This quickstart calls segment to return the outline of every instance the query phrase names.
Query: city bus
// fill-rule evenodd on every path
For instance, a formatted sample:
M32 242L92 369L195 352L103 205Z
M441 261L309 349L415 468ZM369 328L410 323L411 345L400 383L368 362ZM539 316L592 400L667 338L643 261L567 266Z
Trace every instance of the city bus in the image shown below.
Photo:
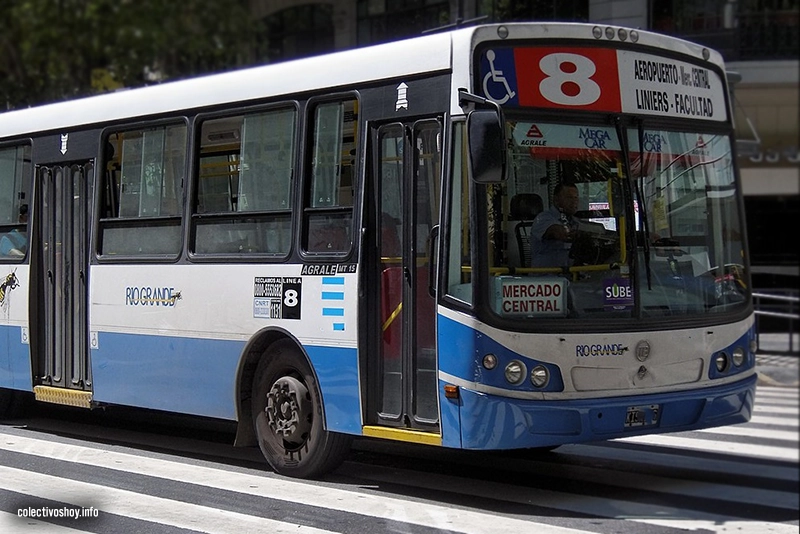
M719 52L648 31L578 23L512 23L456 29L391 43L0 113L0 230L9 241L0 252L0 396L5 412L20 397L84 408L125 406L235 423L235 446L258 446L274 472L292 477L319 477L341 465L355 438L392 440L454 449L547 451L560 445L736 424L749 420L755 400L755 333L744 216L725 68ZM543 217L556 217L570 228L558 261L542 264L537 247ZM578 193L575 213L558 212L555 192L567 186Z

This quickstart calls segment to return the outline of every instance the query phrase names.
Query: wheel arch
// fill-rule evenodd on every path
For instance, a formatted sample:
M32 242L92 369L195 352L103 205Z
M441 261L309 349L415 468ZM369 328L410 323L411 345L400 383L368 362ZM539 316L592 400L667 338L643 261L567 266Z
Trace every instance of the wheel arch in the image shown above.
M257 446L257 440L252 420L251 399L253 383L259 363L262 359L268 357L270 347L279 341L288 340L292 342L303 356L319 388L319 379L309 357L302 344L297 338L283 328L275 327L267 327L254 334L243 350L237 370L235 386L235 408L237 423L237 429L234 445L238 447ZM323 427L327 428L324 403L322 409ZM320 398L324 395L320 389Z

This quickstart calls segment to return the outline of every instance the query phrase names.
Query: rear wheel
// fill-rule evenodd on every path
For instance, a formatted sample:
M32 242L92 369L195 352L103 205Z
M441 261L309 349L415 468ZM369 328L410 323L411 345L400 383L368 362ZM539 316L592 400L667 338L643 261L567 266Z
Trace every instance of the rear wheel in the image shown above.
M258 364L252 393L252 404L253 422L260 448L268 463L277 473L298 478L312 478L320 476L338 467L349 451L352 437L324 430L321 396L317 382L304 356L293 342L284 339L272 345Z

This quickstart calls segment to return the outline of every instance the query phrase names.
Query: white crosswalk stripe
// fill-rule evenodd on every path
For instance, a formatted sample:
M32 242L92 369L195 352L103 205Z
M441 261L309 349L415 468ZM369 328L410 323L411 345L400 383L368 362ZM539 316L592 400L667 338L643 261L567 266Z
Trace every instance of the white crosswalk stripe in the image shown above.
M178 501L153 497L133 492L98 486L93 484L4 467L0 467L0 488L24 493L28 495L60 502L75 506L82 506L88 501L96 502L95 506L107 512L178 527L197 530L202 532L226 534L232 532L258 532L282 534L292 532L302 534L330 534L330 531L264 519L203 506L192 505Z
M773 414L790 415L797 414L798 410L797 406L774 406L776 405L769 406L765 406L763 401L756 401L756 404L754 408L754 414L761 414L768 413Z
M800 421L785 418L777 417L773 417L761 415L754 415L751 419L750 423L762 424L769 425L780 425L784 427L791 427L796 428L800 425Z
M465 454L455 469L439 472L418 467L428 456L410 457L400 466L347 461L336 473L348 483L291 480L265 471L189 459L165 453L147 453L123 446L110 446L0 425L0 532L36 532L66 534L99 530L83 519L56 521L41 517L20 517L19 509L41 507L95 507L108 522L139 521L136 526L159 533L161 527L179 532L236 533L254 532L314 534L397 531L412 533L448 532L470 534L505 532L556 534L608 534L618 532L703 530L716 533L747 532L797 533L798 525L798 392L788 388L759 388L755 415L749 423L692 432L632 437L608 442L563 446L550 456L510 456L497 465L498 474L526 473L526 477L492 475L499 456ZM151 493L145 488L164 487Z
M301 482L279 478L232 473L219 469L195 466L190 469L180 463L116 452L95 449L78 445L67 445L29 438L14 437L3 440L0 449L65 461L103 467L130 473L142 474L231 491L371 516L468 533L490 532L495 528L508 533L531 527L529 522L494 517L487 514L476 514L460 510L456 513L447 507L412 503L401 500L314 486ZM166 522L172 501L164 502L157 500L147 503L137 500L134 494L127 499L122 495L110 501L108 512L117 513L117 507L123 507L123 515L145 518L148 510L163 510L156 520ZM79 486L83 483L63 482L67 486L59 493L51 494L52 488L59 488L58 478L49 477L38 481L34 486L45 485L49 494L37 496L79 505L68 498L73 491L90 495L106 495L106 489ZM278 529L254 530L255 526L243 525L232 530L229 520L245 521L241 518L211 516L207 519L214 524L218 519L227 530L207 530L211 532L241 531L246 532L285 532ZM0 488L11 490L26 478L17 470L0 467ZM572 530L541 525L540 533L568 533ZM198 529L198 525L175 520L166 524ZM193 511L206 517L206 510ZM42 477L35 473L28 473L31 478ZM101 503L96 506L105 510ZM140 516L140 510L146 514Z
M686 449L719 452L748 457L773 458L797 462L799 457L798 450L793 450L783 447L744 444L737 442L729 442L708 440L708 444L698 438L688 438L666 434L660 435L637 436L628 438L622 438L616 441L644 444L656 445Z
M721 434L735 436L752 436L753 432L750 428L744 425L732 425L734 426L709 428L700 431L705 434ZM759 437L767 439L790 440L798 438L796 430L759 430Z

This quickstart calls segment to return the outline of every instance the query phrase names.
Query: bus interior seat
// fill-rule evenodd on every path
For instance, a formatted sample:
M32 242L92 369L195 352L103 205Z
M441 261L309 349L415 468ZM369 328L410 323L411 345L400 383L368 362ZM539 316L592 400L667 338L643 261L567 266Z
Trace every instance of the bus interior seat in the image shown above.
M529 235L529 231L534 218L543 211L543 201L540 195L533 193L520 193L511 198L509 219L520 221L515 225L514 229L521 266L528 267L531 265L531 259Z

